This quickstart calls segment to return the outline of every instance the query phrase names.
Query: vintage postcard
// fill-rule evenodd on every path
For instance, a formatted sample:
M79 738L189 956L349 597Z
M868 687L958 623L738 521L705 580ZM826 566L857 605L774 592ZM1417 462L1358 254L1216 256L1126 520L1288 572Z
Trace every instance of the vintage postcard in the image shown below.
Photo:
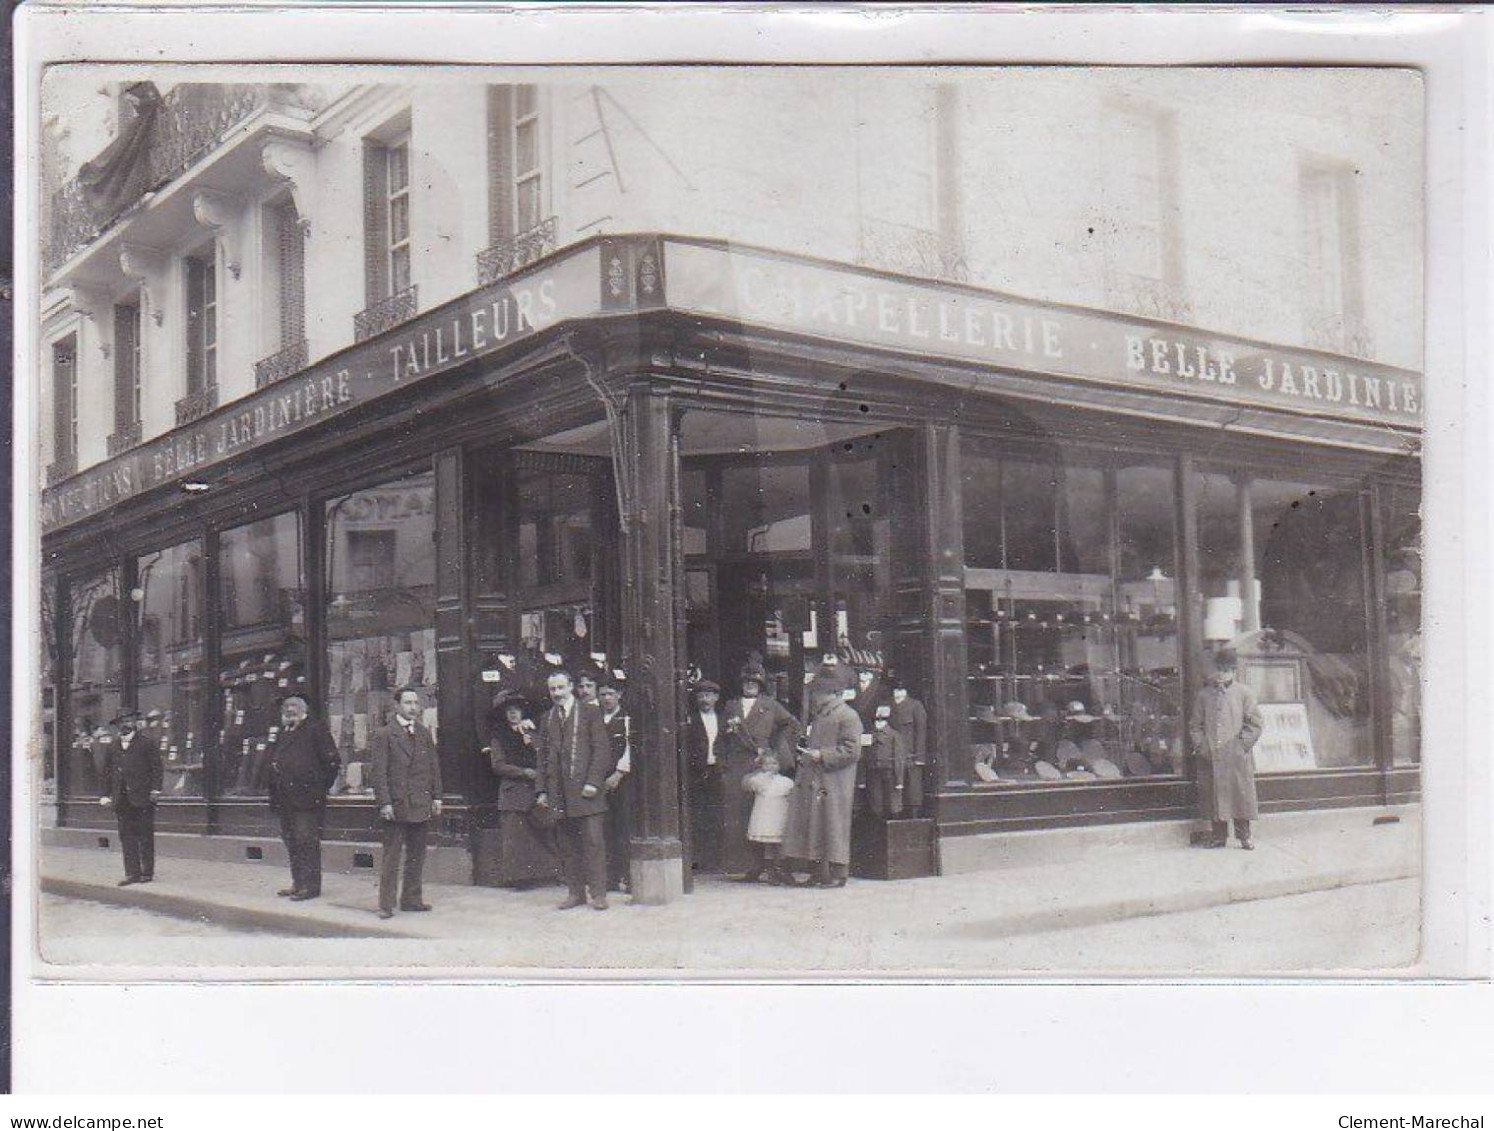
M1402 67L741 66L355 67L59 64L45 71L34 171L40 186L38 325L39 457L26 490L40 523L33 760L39 972L60 979L475 973L605 976L1415 975L1422 947L1422 493L1425 137L1422 75Z

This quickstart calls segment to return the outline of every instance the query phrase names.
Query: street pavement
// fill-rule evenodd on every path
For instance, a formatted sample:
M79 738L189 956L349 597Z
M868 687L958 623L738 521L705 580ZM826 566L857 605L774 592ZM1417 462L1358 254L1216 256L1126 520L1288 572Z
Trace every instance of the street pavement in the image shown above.
M853 879L844 890L786 889L705 879L689 897L662 907L638 906L614 895L610 911L556 910L558 887L519 892L453 885L426 885L433 912L378 920L373 875L329 874L320 900L295 905L274 895L287 876L272 865L161 858L156 883L120 889L117 852L46 846L41 860L44 891L74 899L107 901L154 913L148 928L40 908L40 947L49 977L171 977L171 968L191 967L198 977L448 976L473 974L599 978L653 974L671 977L795 976L1177 976L1411 974L1420 941L1420 819L1411 808L1399 823L1374 825L1370 809L1326 814L1309 821L1262 821L1255 852L1193 849L1157 843L1127 848L1124 836L1094 839L1047 862L1030 852L1015 853L1011 866L893 883ZM171 919L229 929L209 936L172 934Z

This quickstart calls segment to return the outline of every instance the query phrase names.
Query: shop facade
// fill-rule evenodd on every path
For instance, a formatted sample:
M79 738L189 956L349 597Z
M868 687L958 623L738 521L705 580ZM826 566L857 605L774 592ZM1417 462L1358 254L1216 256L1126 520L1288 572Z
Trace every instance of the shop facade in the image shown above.
M536 657L594 657L625 672L639 772L632 886L641 899L668 899L690 884L679 747L693 672L730 684L749 655L766 663L776 694L798 713L807 676L832 653L849 666L900 673L929 712L928 810L912 840L928 873L951 838L1008 831L1187 817L1195 804L1186 740L1190 704L1210 648L1234 646L1269 715L1257 762L1264 810L1401 803L1419 796L1420 374L1344 357L717 242L647 234L588 239L306 367L51 487L43 493L44 629L51 639L58 824L105 828L91 731L126 705L156 712L168 769L158 829L207 835L269 835L263 768L284 693L303 689L332 727L345 763L329 808L328 837L372 840L375 812L362 764L400 686L422 688L449 795L440 834L449 845L472 845L496 788L482 753L491 695ZM864 873L888 875L885 827L859 823Z

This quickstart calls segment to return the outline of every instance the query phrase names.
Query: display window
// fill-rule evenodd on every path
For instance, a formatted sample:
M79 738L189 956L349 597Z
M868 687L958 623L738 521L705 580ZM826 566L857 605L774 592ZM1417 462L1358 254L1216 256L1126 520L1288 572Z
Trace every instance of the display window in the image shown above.
M163 794L169 797L203 797L206 743L204 725L209 696L206 663L206 563L202 540L194 539L136 558L136 585L131 595L138 611L137 648L138 680L137 707L145 716L145 731L160 747L164 769Z
M1422 686L1421 601L1422 579L1421 519L1421 488L1398 484L1386 488L1382 494L1382 526L1384 541L1384 585L1386 617L1391 760L1397 765L1411 765L1420 763Z
M223 531L219 538L218 600L222 625L219 688L222 698L219 789L224 796L257 797L266 794L269 758L280 731L280 700L291 693L306 691L306 618L301 568L302 542L299 515L290 511Z
M1364 525L1365 497L1359 488L1308 480L1285 480L1204 470L1197 479L1200 574L1196 608L1206 649L1230 647L1241 656L1241 679L1254 690L1262 708L1264 731L1253 753L1258 774L1370 766L1374 763Z
M425 472L354 491L325 502L326 637L328 642L327 721L344 763L333 793L359 796L373 793L367 772L372 735L392 718L397 690L411 685L422 692L425 725L435 736L438 720L435 620L435 474Z
M67 637L61 646L70 649L69 711L72 731L62 756L66 761L64 779L67 795L80 798L98 798L107 783L107 766L112 740L106 724L121 712L123 704L124 634L119 570L111 569L71 581L65 588L68 604ZM49 615L49 602L44 602L43 615Z
M1051 453L1008 455L974 442L962 461L971 744L976 782L989 787L1105 781L1131 777L1176 776L1182 769L1182 700L1179 657L1174 472L1167 465L1064 462Z

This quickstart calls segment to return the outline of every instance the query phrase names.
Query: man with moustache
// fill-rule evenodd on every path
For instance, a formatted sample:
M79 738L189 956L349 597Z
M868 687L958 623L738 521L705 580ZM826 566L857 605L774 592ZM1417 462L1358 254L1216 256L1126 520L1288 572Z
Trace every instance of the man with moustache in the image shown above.
M420 690L407 686L397 693L395 719L377 732L371 747L371 777L382 826L383 846L379 892L379 918L392 918L397 897L400 911L424 912L432 909L423 899L423 868L431 820L440 816L442 787L440 761L430 732L419 722L422 706ZM400 863L402 853L404 857L402 885Z
M605 816L608 807L604 781L614 766L611 742L600 706L578 700L572 676L565 671L555 671L546 679L552 706L539 731L539 799L550 805L557 813L556 839L569 892L557 909L568 910L589 903L597 911L608 909Z
M155 805L162 793L163 767L159 746L143 731L144 723L139 711L127 711L110 721L116 735L109 760L101 805L113 809L116 817L126 876L118 886L152 882L154 878L154 825Z
M319 897L322 883L321 839L328 792L337 778L341 759L327 724L310 718L306 699L299 695L286 696L281 705L281 729L271 750L268 779L269 809L277 814L289 859L292 880L290 887L276 893L297 902Z

